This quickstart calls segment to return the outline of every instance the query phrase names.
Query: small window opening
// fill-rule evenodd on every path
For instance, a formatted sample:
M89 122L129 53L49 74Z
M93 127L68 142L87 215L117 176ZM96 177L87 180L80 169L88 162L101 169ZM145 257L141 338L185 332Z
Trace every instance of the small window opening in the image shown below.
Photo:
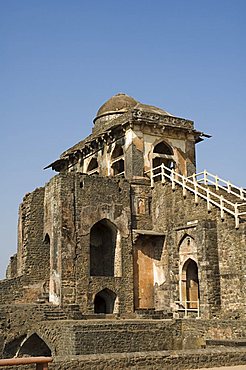
M97 174L99 173L98 168L98 162L96 158L92 158L87 168L87 173L90 174Z
M119 175L123 175L124 173L124 161L125 160L122 159L118 160L119 161L113 163L112 166L114 176Z
M117 144L114 149L111 156L111 165L112 171L114 176L124 175L125 168L124 163L124 153L123 149L121 145Z
M48 234L46 234L44 239L44 243L46 246L50 246L50 238Z
M114 159L115 159L123 155L124 153L123 154L123 150L122 146L118 145L116 145L112 153L112 154L111 158Z

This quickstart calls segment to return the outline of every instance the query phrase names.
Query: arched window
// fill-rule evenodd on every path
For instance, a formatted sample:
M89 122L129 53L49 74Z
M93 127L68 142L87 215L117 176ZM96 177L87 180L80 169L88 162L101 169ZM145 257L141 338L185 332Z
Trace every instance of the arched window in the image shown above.
M117 244L117 230L116 226L106 219L104 219L94 224L90 232L90 276L115 276L116 274L115 268L117 264L117 255L116 250L120 249L116 248Z
M114 149L111 155L111 162L112 174L115 176L124 175L125 168L124 167L124 154L122 146L118 144L116 144Z
M45 236L43 240L42 257L43 263L44 261L43 270L45 267L46 271L46 274L49 275L50 269L50 239L49 234L45 234Z
M114 306L116 298L116 294L112 291L106 288L96 294L94 301L94 312L97 313L112 314L114 311Z
M98 162L96 158L92 158L89 163L87 169L87 173L90 174L97 174L99 173L98 168Z
M171 171L170 170L176 166L174 166L173 155L173 151L171 147L163 141L159 143L153 148L152 165L153 170L154 168L154 175L161 173L161 169L160 167L163 163L165 167L165 173L170 176ZM161 180L161 175L159 176L155 176L154 179L155 182Z
M167 155L173 155L173 152L170 146L168 146L165 142L161 142L157 144L154 148L153 152L155 153Z
M197 309L199 304L199 289L198 268L197 264L194 260L189 258L184 264L182 270L181 290L182 298L181 300L184 305L188 308L190 308Z
M123 154L123 149L121 145L117 144L114 149L111 156L112 159L115 159L123 155L124 153Z
M50 238L48 234L46 234L44 240L44 245L48 247L50 246Z
M22 344L18 353L18 356L22 357L27 356L34 356L32 357L39 356L51 356L51 351L47 344L35 333L25 340L23 344Z

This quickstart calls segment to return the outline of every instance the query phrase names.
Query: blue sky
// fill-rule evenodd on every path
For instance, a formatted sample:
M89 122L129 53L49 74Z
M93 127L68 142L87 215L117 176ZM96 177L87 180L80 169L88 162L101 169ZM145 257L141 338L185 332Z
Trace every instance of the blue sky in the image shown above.
M95 0L20 0L0 0L0 117L1 127L0 144L1 166L0 197L0 246L1 250L0 277L4 275L9 256L16 251L16 239L18 206L24 194L44 185L53 174L50 170L43 171L43 167L57 159L60 153L80 140L90 133L93 119L99 107L111 96L119 92L124 92L145 103L161 107L175 115L195 120L196 128L214 136L197 146L197 169L207 169L246 188L245 164L246 70L246 24L245 20L246 0L140 0L131 1Z

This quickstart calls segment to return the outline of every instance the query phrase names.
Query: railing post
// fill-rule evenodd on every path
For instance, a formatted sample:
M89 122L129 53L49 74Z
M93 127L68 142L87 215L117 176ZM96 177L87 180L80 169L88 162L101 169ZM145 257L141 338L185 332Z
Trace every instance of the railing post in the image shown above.
M175 184L174 173L174 169L172 169L171 172L171 178L172 186L172 190L175 190Z
M220 197L220 207L221 215L221 219L224 220L224 198L222 194Z
M235 203L235 228L238 229L239 227L239 214L238 216L239 212L238 209L238 205L239 204Z
M207 185L208 184L207 179L207 172L208 171L204 170L204 185Z
M244 199L243 190L242 186L240 189L240 198L243 199Z
M219 190L218 183L218 177L216 174L215 179L215 186L216 190Z
M154 186L154 182L153 173L153 169L152 167L150 171L151 177L151 188L155 187Z
M162 181L161 179L162 183L163 185L166 181L165 174L165 170L163 162L161 165L161 177Z
M230 193L231 191L231 184L228 180L227 182L227 192Z
M195 199L195 204L198 204L198 194L197 187L196 174L193 174L192 178L193 178L194 189Z
M186 197L187 190L186 187L186 181L184 176L182 174L182 181L183 193L183 197Z

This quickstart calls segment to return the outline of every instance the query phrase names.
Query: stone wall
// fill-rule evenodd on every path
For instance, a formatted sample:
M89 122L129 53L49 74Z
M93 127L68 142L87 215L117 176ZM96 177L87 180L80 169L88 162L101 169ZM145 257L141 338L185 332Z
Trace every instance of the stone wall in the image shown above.
M118 178L104 178L96 175L90 176L76 175L75 191L76 203L76 213L77 236L76 255L76 263L75 261L77 287L76 296L77 301L81 306L83 312L94 312L93 303L95 294L106 287L116 293L119 299L120 312L133 312L133 273L132 250L132 238L130 229L131 219L130 196L130 188L129 184L126 180ZM89 272L90 266L89 257L90 259L90 231L92 226L102 220L107 220L113 224L119 232L120 244L121 267L122 271L121 277L117 276L90 276Z
M46 279L49 269L49 250L45 249L43 242L44 237L43 232L44 204L44 188L40 188L26 195L20 207L19 214L19 231L17 261L18 259L17 265L18 275L22 274L29 277L34 283L42 279Z
M49 365L49 369L60 370L76 370L82 368L86 370L96 369L101 370L105 369L110 370L118 369L145 370L174 370L195 369L207 367L222 366L229 366L245 364L246 360L245 349L233 349L235 348L219 349L202 350L170 351L164 351L128 353L99 355L76 356L64 358L57 358L54 362Z
M182 189L177 187L175 191L172 191L170 182L164 185L157 183L153 189L152 206L152 219L154 231L161 231L166 234L166 246L169 256L169 264L170 284L162 288L170 292L170 305L179 300L179 248L180 242L185 235L189 235L194 239L197 246L198 270L200 286L201 312L202 317L207 318L215 316L228 317L245 317L245 309L244 305L245 297L245 283L244 264L246 256L245 248L246 234L246 225L242 223L239 229L235 229L235 222L232 216L226 214L223 222L220 217L220 211L214 207L208 213L206 202L200 199L197 205L195 203L194 195L188 192L185 198L182 193Z

